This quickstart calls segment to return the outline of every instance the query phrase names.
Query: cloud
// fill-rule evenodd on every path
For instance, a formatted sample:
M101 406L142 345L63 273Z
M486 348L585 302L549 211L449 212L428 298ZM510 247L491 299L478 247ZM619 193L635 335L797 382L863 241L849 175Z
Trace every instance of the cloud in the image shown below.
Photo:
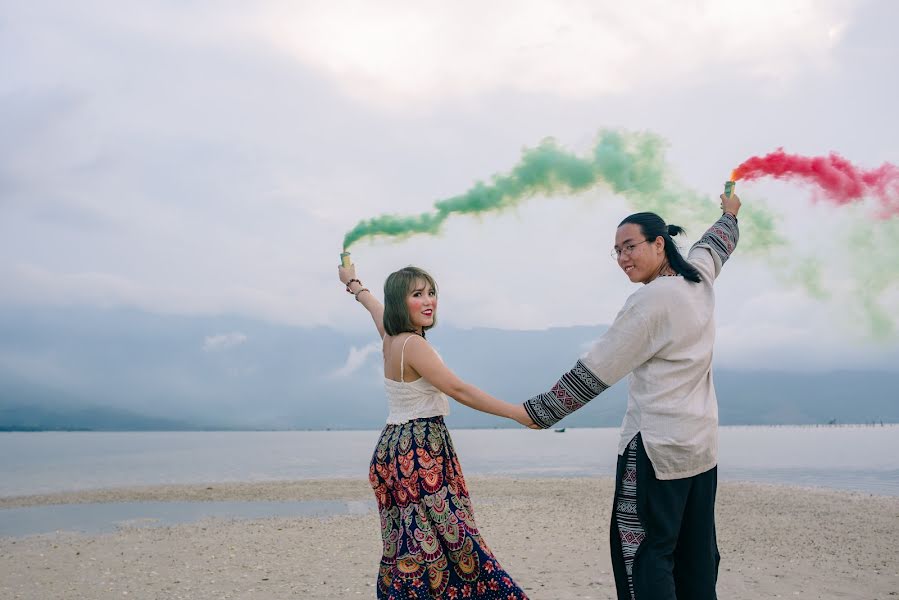
M141 297L146 298L144 286L130 279L107 273L92 271L82 271L71 273L58 273L33 264L25 263L12 264L0 262L0 273L9 285L9 292L4 295L3 301L15 303L46 305L85 305L101 306L106 308L124 305L142 306Z
M673 3L663 0L628 3L599 3L589 0L541 2L499 1L495 2L413 3L391 1L374 3L329 1L281 4L258 23L264 35L305 64L326 73L356 99L395 107L450 98L469 97L502 90L580 97L629 92L651 81L663 86L685 78L700 78L712 67L729 69L738 74L777 80L810 63L826 62L829 51L840 40L848 10L846 4L808 0L786 3L775 1Z
M159 314L243 316L285 324L368 331L372 322L335 279L340 239L358 220L386 213L414 214L514 166L522 149L551 134L572 150L585 149L601 126L649 129L671 140L671 162L692 188L709 192L711 205L728 170L748 155L780 146L815 155L834 149L869 165L896 161L895 78L883 77L895 52L893 5L852 2L639 2L628 5L585 1L460 3L264 2L247 5L204 2L148 4L132 11L110 11L104 2L37 1L5 5L8 25L0 39L0 130L10 133L0 143L0 305L133 307ZM616 223L631 209L602 187L577 197L537 198L503 215L455 218L440 236L361 244L353 253L362 279L376 293L389 272L411 263L430 269L441 284L441 324L522 329L609 323L633 288L608 255ZM870 328L855 310L807 310L805 294L788 295L784 304L755 301L769 291L798 289L790 273L757 280L750 256L739 249L718 288L722 353L733 363L770 360L765 351L790 336L819 353L821 330L837 327L825 349L840 357L840 341ZM857 290L845 273L871 274L890 287L877 301L884 308L896 305L899 286L888 270L849 261L841 231L846 214L810 206L805 190L783 185L766 194L758 183L740 186L747 205L769 196L797 253L788 263L818 257L829 306L851 306ZM362 368L368 356L351 354L344 369ZM893 255L870 253L882 264Z
M341 367L332 373L332 377L346 377L355 372L363 366L369 356L380 351L382 346L380 342L373 342L361 348L354 347L351 348L345 364Z
M97 306L106 308L135 307L153 313L190 315L203 314L233 314L253 316L263 315L267 318L288 323L302 323L304 306L321 301L314 294L300 298L300 293L276 288L280 285L264 286L241 285L230 281L222 281L219 285L200 288L187 282L180 283L173 272L170 278L155 275L127 276L95 271L51 269L29 263L6 263L0 259L0 280L4 281L4 292L0 297L0 305L61 306ZM334 290L322 287L321 296L325 298L335 296ZM211 274L204 271L203 276L209 278Z
M212 352L228 350L243 344L248 340L247 336L238 332L231 332L233 333L221 334L212 336L208 336L204 339L203 350L207 352Z

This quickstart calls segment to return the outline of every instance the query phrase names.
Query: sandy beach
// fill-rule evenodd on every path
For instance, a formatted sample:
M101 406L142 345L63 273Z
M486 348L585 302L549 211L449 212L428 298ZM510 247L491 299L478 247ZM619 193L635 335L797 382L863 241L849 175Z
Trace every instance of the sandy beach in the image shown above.
M5 599L287 599L373 598L380 544L378 520L374 512L366 515L239 520L209 519L201 522L165 527L124 527L106 534L59 533L18 538L0 538L0 598ZM722 558L718 589L720 598L832 598L885 599L899 597L899 497L752 484L724 483L719 485L718 516L719 545ZM613 487L611 479L525 479L471 478L469 484L479 525L498 559L533 599L610 599L615 597L608 548L608 525ZM151 487L0 499L0 509L21 506L91 502L257 500L372 500L365 480L320 481Z

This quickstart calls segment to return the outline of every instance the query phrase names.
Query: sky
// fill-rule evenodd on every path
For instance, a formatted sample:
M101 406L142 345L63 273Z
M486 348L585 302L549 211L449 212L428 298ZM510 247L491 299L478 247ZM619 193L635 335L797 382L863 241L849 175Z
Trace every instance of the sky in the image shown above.
M713 213L730 170L749 157L778 149L814 156L836 151L865 169L899 161L899 83L893 74L899 53L894 31L899 5L889 1L644 1L348 2L54 2L0 2L0 310L27 307L131 308L155 314L194 316L235 315L287 326L353 331L371 327L367 314L344 293L335 273L344 234L361 220L384 214L416 214L513 168L523 153L549 136L570 153L587 153L601 131L646 132L664 141L673 187L706 197ZM717 284L718 362L732 368L894 368L899 351L899 218L885 219L871 202L837 208L800 183L761 180L736 186L746 208L772 215L781 244L766 252L753 251L747 233ZM438 236L364 240L351 248L360 279L377 291L388 273L411 263L429 269L440 285L440 320L455 327L525 330L609 323L634 288L609 256L617 222L640 208L601 184L582 193L532 197L504 213L450 218ZM220 331L197 343L224 351L245 342L242 332ZM348 349L347 373L373 356L368 347ZM707 226L689 223L686 248Z

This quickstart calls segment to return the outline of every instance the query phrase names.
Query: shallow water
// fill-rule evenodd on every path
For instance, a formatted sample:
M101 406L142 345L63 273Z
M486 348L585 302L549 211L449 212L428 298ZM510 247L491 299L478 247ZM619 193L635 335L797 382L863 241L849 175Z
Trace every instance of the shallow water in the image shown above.
M370 502L360 501L292 501L286 502L264 501L239 502L235 501L201 502L136 502L48 505L0 509L0 537L18 537L58 532L73 532L94 534L111 532L120 527L153 527L174 525L193 522L211 518L224 519L248 519L274 517L325 517L339 515L366 514L376 508L374 500Z
M185 484L367 477L369 462L379 431L294 431L284 432L63 432L0 434L0 497L102 488L167 484ZM721 427L719 446L719 479L825 487L899 496L899 425L881 426L796 427ZM568 429L563 433L517 429L452 431L452 437L466 475L498 475L528 477L612 476L617 458L618 428Z

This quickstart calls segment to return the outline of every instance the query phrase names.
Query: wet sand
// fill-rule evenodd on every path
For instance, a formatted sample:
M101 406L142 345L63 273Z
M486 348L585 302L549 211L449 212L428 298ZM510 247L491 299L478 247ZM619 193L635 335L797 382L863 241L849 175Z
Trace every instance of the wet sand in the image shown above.
M105 599L120 598L187 599L316 599L375 598L374 585L380 550L379 524L375 512L365 515L234 520L218 519L166 527L125 526L112 533L94 535L62 532L21 538L0 538L0 599ZM732 599L781 598L899 598L899 498L855 493L754 484L722 483L719 487L717 523L721 558L718 597ZM503 566L534 599L615 598L608 545L612 479L529 479L471 478L469 485L480 530ZM0 499L0 508L73 503L151 501L373 500L366 480L317 481L148 487Z

